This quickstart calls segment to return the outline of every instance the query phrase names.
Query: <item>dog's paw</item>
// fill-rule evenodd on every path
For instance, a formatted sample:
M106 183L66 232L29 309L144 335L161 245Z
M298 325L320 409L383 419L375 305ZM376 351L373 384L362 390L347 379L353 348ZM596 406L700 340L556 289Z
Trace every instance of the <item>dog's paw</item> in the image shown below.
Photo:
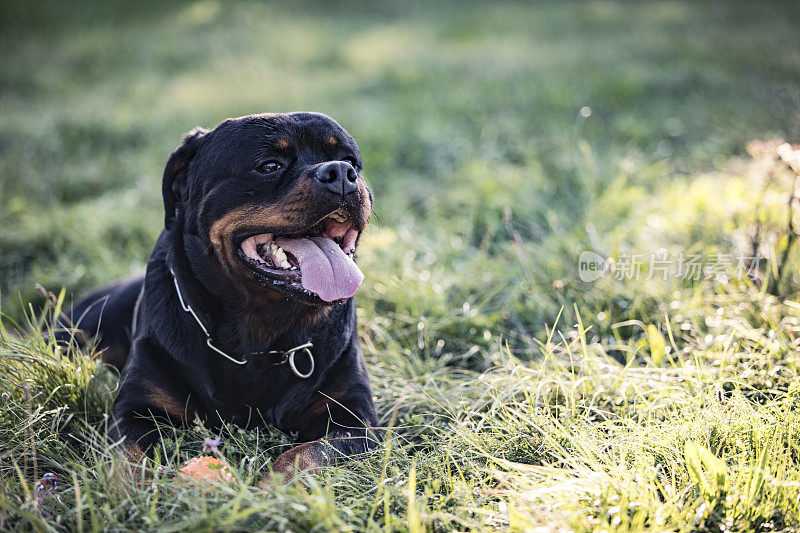
M324 452L325 443L321 441L314 441L303 444L294 447L279 456L273 463L271 468L272 473L267 475L258 483L257 488L264 490L270 490L278 476L282 476L282 482L287 483L293 479L298 473L305 472L313 474L319 473L326 463L326 458Z

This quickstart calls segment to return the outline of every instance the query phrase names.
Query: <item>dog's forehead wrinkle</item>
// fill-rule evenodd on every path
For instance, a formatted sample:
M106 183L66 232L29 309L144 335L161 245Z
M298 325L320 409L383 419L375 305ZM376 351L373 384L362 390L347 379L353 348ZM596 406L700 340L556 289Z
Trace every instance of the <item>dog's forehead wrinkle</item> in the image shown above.
M218 165L222 160L246 159L250 165L257 157L265 157L264 153L272 150L305 148L315 150L353 150L360 158L360 152L352 136L334 120L321 113L298 112L287 114L270 114L254 115L225 120L209 133L216 142L206 143L203 152L211 165Z

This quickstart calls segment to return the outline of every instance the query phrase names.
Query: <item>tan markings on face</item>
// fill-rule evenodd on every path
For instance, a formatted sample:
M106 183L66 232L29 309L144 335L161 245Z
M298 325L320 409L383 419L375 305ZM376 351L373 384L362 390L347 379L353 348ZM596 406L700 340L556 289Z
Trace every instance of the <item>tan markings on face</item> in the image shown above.
M279 203L267 206L245 206L231 210L218 220L214 222L209 232L209 238L222 258L230 264L234 261L234 252L231 248L231 236L237 232L249 228L288 228L295 227L305 222L299 215L306 211L308 199L311 192L309 180L303 180L302 184L294 189L290 195Z
M275 146L281 149L285 149L289 147L289 142L285 139L279 139L275 144Z
M328 137L327 141L329 145L334 146L338 144L338 142L336 138L332 135Z
M286 214L277 206L261 207L246 206L234 209L225 214L223 217L214 222L211 228L209 236L211 241L216 247L222 251L228 243L228 237L237 231L250 226L264 226L269 227L283 225L287 220Z
M361 199L361 207L360 220L362 223L362 227L366 227L370 217L372 209L372 204L370 199L370 195L363 179L363 178L358 180L359 196Z
M161 387L151 382L146 382L144 385L147 391L146 395L148 399L155 408L161 409L174 418L179 419L185 419L189 417L189 411L186 400L182 400L169 393Z

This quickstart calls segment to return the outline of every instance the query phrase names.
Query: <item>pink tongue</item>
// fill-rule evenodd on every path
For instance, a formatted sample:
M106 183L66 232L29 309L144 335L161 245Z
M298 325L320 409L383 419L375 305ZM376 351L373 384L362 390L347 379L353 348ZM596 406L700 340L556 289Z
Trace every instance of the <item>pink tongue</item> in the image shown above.
M352 259L343 252L339 246L331 239L326 237L294 238L275 238L276 244L291 254L297 259L301 273L302 284L305 289L318 295L322 300L330 302L351 297L355 294L362 281L364 276Z

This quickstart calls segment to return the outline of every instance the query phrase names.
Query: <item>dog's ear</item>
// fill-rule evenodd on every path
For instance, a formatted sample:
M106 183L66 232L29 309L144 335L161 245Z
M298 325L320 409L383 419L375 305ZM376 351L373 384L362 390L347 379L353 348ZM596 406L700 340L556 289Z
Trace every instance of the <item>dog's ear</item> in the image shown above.
M204 138L209 131L199 127L192 130L185 135L182 143L170 156L166 165L162 182L162 191L165 213L165 229L170 229L173 222L176 217L181 204L189 165L196 154L198 149L202 144Z

